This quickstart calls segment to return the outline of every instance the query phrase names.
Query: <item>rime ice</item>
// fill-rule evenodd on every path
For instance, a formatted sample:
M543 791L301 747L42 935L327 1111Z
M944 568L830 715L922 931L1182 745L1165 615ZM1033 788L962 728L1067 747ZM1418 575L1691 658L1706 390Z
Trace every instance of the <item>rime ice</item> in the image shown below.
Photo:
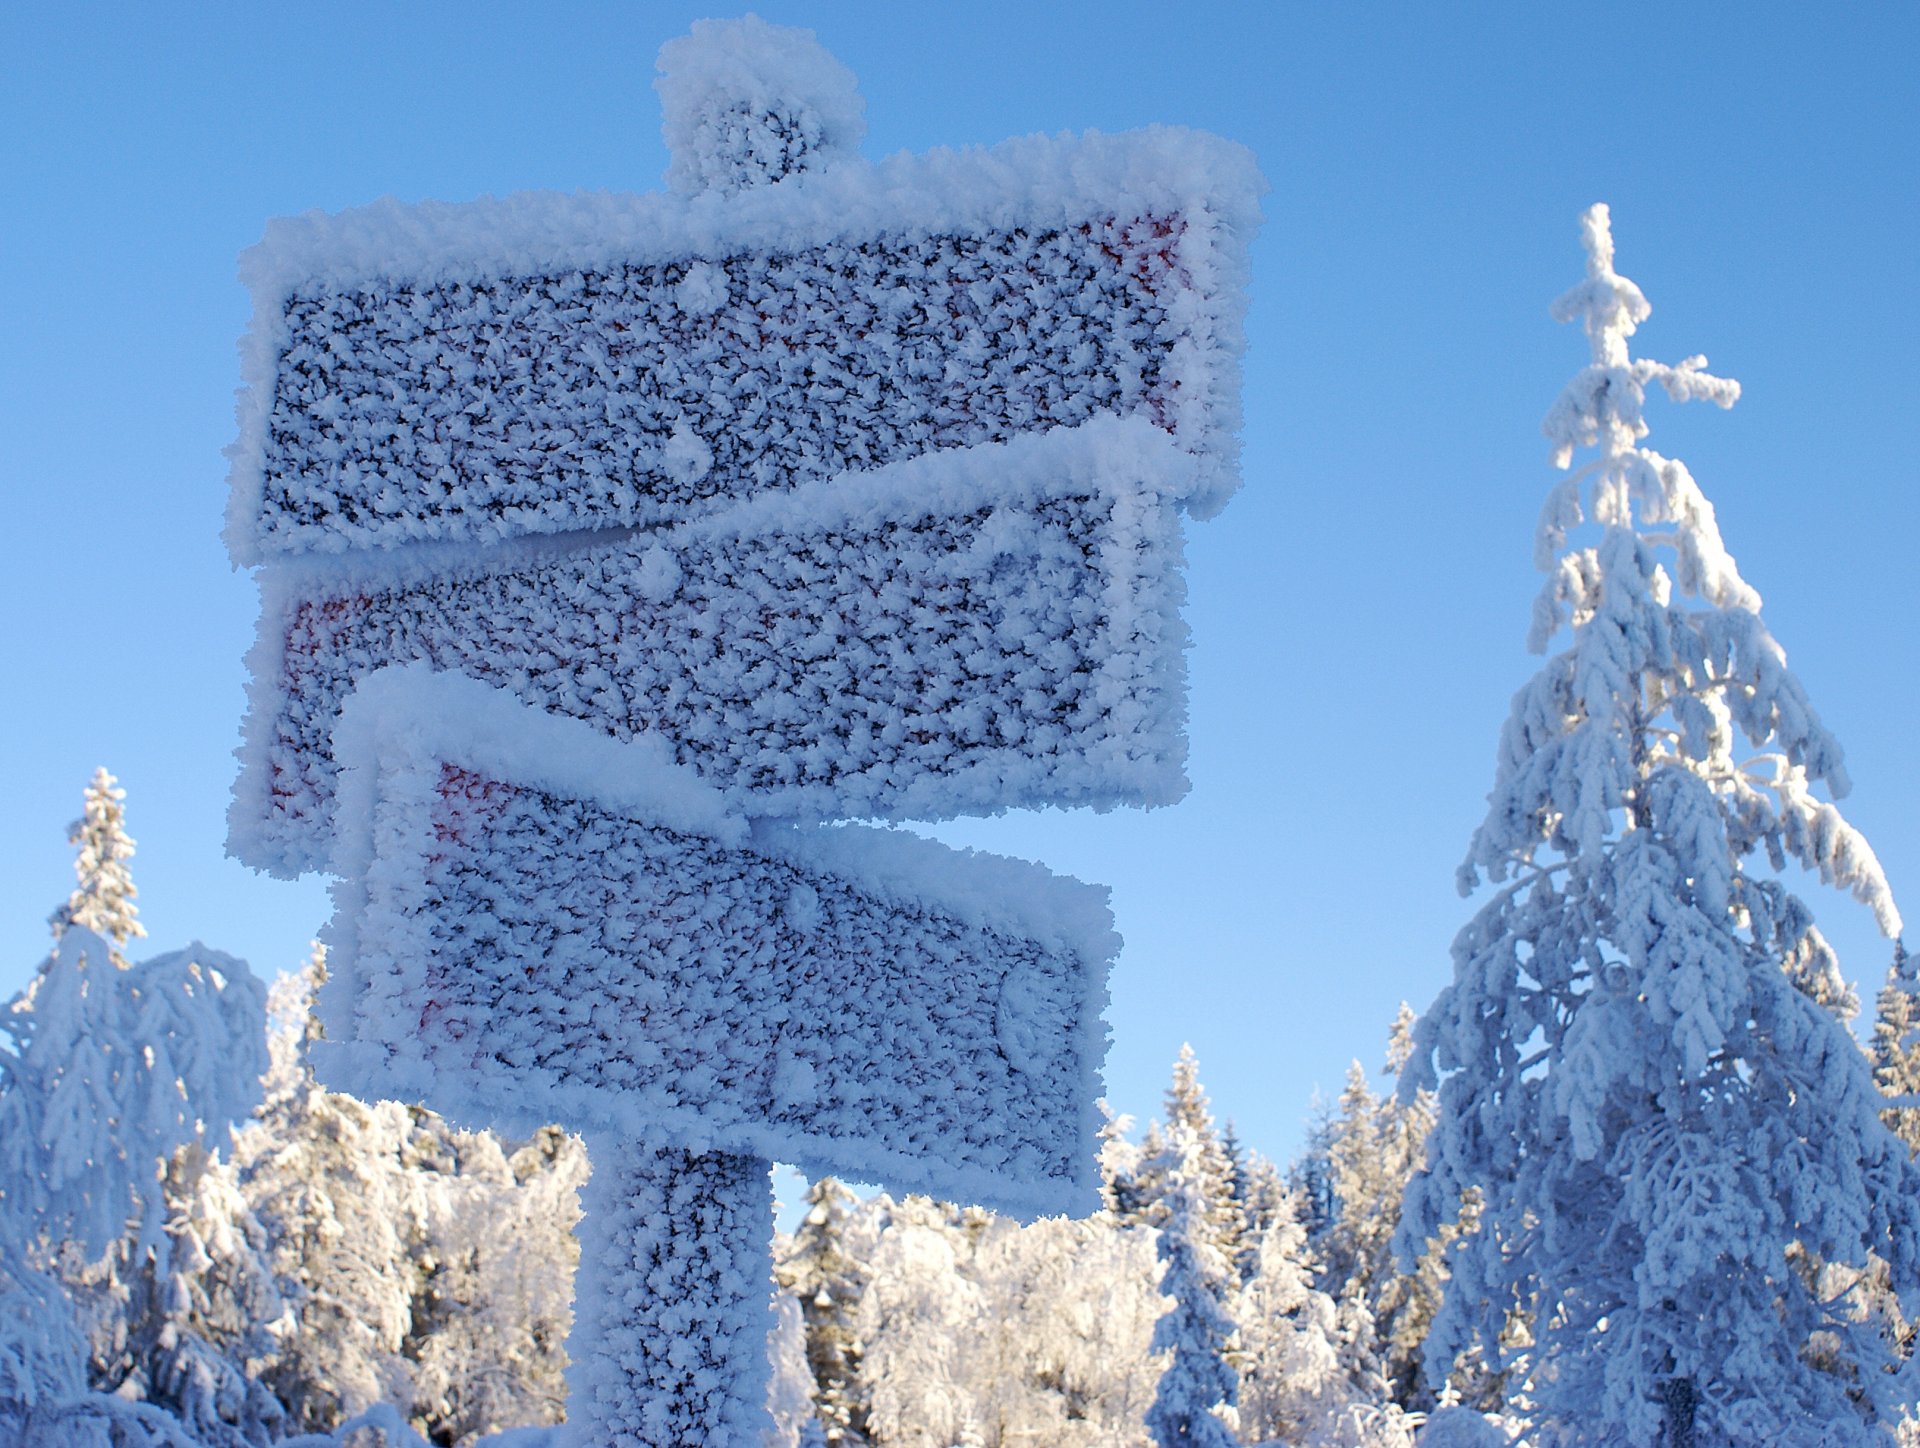
M700 1150L715 1146L993 1205L1020 1215L1090 1212L1097 1205L1092 1153L1107 962L1118 946L1102 891L1030 866L875 829L744 825L693 774L566 718L533 715L497 690L419 666L377 674L356 694L335 746L346 768L330 961L339 988L326 995L328 1077L360 1096L422 1100L453 1121L528 1133L551 1120ZM631 780L623 799L599 781Z

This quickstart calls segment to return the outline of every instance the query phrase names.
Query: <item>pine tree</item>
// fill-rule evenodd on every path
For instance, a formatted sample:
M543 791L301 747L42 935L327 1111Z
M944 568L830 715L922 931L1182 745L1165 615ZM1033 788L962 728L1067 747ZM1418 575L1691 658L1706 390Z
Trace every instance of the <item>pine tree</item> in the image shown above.
M103 770L87 793L85 817L74 828L79 886L50 920L56 944L25 990L0 1013L0 1361L0 1436L13 1443L190 1444L187 1429L169 1406L193 1421L201 1446L263 1441L275 1423L272 1403L247 1389L245 1370L220 1350L212 1324L187 1294L193 1262L175 1261L214 1234L211 1224L175 1219L163 1174L207 1157L257 1099L264 1059L263 990L242 962L198 945L134 965L118 948L143 933L134 915L119 791Z
M1233 1448L1237 1441L1229 1421L1238 1396L1237 1375L1227 1359L1237 1327L1227 1307L1236 1282L1230 1260L1221 1250L1208 1212L1209 1194L1218 1178L1217 1164L1210 1159L1206 1143L1191 1119L1177 1119L1169 1124L1166 1148L1157 1166L1166 1213L1156 1250L1165 1266L1159 1289L1172 1303L1155 1325L1151 1350L1170 1354L1146 1420L1158 1448L1192 1444L1205 1448Z
M1513 700L1488 810L1460 873L1463 891L1484 880L1497 888L1454 943L1454 979L1420 1023L1403 1093L1437 1088L1440 1113L1426 1171L1411 1184L1398 1243L1409 1260L1453 1218L1467 1189L1483 1192L1482 1216L1449 1256L1452 1275L1428 1345L1433 1376L1476 1340L1534 1412L1536 1440L1631 1444L1877 1442L1912 1387L1885 1338L1813 1289L1804 1262L1864 1269L1876 1253L1905 1290L1920 1280L1920 1175L1883 1125L1869 1067L1839 1018L1802 987L1823 975L1807 914L1777 880L1750 874L1751 856L1794 862L1855 893L1893 935L1899 920L1872 851L1815 787L1845 793L1839 748L1820 725L1719 536L1712 509L1683 465L1638 446L1646 386L1730 406L1738 391L1695 358L1674 366L1630 359L1626 341L1649 310L1638 288L1616 273L1606 208L1583 217L1588 276L1555 305L1556 318L1584 322L1593 354L1546 419L1560 467L1586 445L1600 454L1553 491L1542 517L1535 559L1548 574L1530 640L1538 651L1568 627L1572 639ZM1568 536L1591 519L1596 537L1581 547Z
M1887 979L1877 999L1871 1054L1876 1082L1885 1095L1905 1103L1887 1107L1882 1116L1892 1131L1907 1145L1910 1154L1920 1153L1920 959L1909 954L1902 939L1896 941Z
M126 862L133 856L135 843L125 832L123 804L125 792L105 768L98 769L84 792L84 815L69 827L68 843L78 848L74 867L79 881L67 901L48 918L56 942L70 925L87 929L109 941L111 963L123 969L128 965L122 951L130 939L146 937L146 928L138 921L137 894Z
M1197 1058L1189 1044L1183 1044L1174 1064L1171 1082L1164 1098L1164 1135L1150 1128L1131 1189L1142 1205L1141 1220L1159 1227L1169 1218L1167 1174L1171 1141L1176 1134L1184 1131L1196 1153L1192 1168L1202 1201L1202 1229L1210 1245L1231 1263L1239 1260L1246 1229L1244 1211L1236 1191L1236 1169L1215 1126L1207 1094L1199 1079Z
M848 1250L848 1224L858 1198L834 1177L823 1176L810 1182L804 1197L807 1211L787 1253L775 1267L780 1285L799 1300L805 1323L806 1355L815 1383L815 1404L829 1445L858 1445L866 1440L867 1401L860 1368L859 1308L866 1281L865 1267Z

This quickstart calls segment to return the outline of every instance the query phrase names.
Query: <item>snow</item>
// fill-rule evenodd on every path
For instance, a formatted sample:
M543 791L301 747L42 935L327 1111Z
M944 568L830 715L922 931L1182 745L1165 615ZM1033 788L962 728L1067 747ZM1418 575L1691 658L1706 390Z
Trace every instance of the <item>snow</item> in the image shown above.
M750 1157L650 1147L616 1137L589 1137L593 1173L582 1193L581 1259L576 1282L575 1328L568 1341L568 1425L561 1440L573 1448L629 1443L661 1448L758 1443L774 1425L765 1405L770 1374L772 1196L767 1163Z
M1118 947L1102 890L1052 876L1038 866L960 851L896 832L858 827L808 828L718 815L719 795L648 748L616 745L582 723L541 714L473 681L414 669L380 674L348 704L335 918L326 935L333 974L321 997L323 1071L339 1089L425 1101L454 1121L525 1132L547 1122L648 1137L695 1151L725 1149L994 1205L1021 1215L1092 1210L1106 965ZM600 797L600 777L630 781Z
M604 541L529 539L482 549L447 544L268 569L229 842L244 861L288 875L325 865L335 768L329 740L340 704L355 681L385 664L424 661L511 688L524 701L593 722L620 739L651 737L752 815L808 819L936 819L1027 805L1159 805L1185 793L1183 547L1175 503L1193 473L1190 458L1139 419L1100 419L1079 427L921 458L750 501L659 534Z
M750 14L742 19L695 21L688 36L669 41L660 49L655 87L662 101L664 134L671 156L666 182L676 192L735 191L853 157L865 133L864 109L853 73L819 45L811 31L772 25Z

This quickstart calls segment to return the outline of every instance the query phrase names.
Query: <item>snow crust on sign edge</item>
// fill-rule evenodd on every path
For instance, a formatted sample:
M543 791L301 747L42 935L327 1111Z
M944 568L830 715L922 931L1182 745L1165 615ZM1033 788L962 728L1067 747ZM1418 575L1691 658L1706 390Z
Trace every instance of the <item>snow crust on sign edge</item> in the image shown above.
M1165 432L1139 417L1100 416L1083 424L1020 435L1006 441L944 450L862 471L849 471L783 494L765 494L659 533L663 546L680 537L735 536L782 527L857 527L864 521L908 522L948 510L1026 502L1054 494L1062 477L1132 507L1183 497L1197 465ZM398 589L465 571L530 563L578 549L583 534L520 538L509 543L435 542L349 555L317 555L268 565L255 573L261 596L256 637L245 659L247 707L235 756L240 764L228 810L227 854L243 863L287 879L303 871L284 862L263 827L269 811L272 731L280 712L287 628L296 606L317 593ZM1168 664L1179 673L1160 682L1184 695L1185 621L1179 614L1184 588L1166 600L1168 626L1182 642ZM1182 731L1179 756L1168 758L1155 803L1175 803L1187 792ZM1121 575L1107 603L1115 621L1139 606L1128 575ZM605 755L608 766L642 757ZM929 807L924 819L952 817Z
M1210 133L1160 125L1130 132L1022 136L996 145L897 154L873 165L844 164L736 193L523 192L460 203L404 203L391 196L332 215L317 210L269 221L262 240L241 254L238 274L253 298L253 314L240 343L242 383L236 395L237 439L227 447L229 493L223 537L236 568L267 561L258 537L275 369L286 340L286 303L296 292L466 282L690 259L717 261L759 248L794 250L885 235L926 236L968 227L1059 226L1159 209L1183 213L1189 227L1180 249L1203 313L1187 319L1225 363L1185 405L1212 414L1220 439L1217 471L1199 478L1184 507L1199 520L1215 516L1239 487L1237 437L1241 411L1237 360L1243 354L1249 248L1267 184L1248 148ZM1194 372L1194 357L1176 363L1183 376Z
M399 1099L425 1100L431 1093L431 1070L423 1063L392 1060L379 1045L357 1040L353 1021L364 989L358 923L368 909L373 885L410 867L405 854L383 853L381 796L402 795L416 809L430 809L442 763L519 776L516 782L565 794L580 779L598 780L600 795L676 829L738 844L748 838L746 821L728 813L719 794L669 757L657 740L619 742L578 721L543 715L510 694L472 679L417 663L384 667L362 680L345 703L333 733L333 747L341 768L335 803L330 920L320 933L335 968L313 1005L328 1038L316 1053L316 1068L337 1090L379 1080Z

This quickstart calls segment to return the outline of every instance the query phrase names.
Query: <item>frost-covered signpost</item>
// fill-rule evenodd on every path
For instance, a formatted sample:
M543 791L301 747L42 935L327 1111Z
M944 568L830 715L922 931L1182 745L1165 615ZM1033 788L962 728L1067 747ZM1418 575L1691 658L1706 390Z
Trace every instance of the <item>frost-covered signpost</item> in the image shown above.
M260 567L263 605L232 847L258 867L338 875L324 1071L343 1088L425 1101L457 1120L523 1129L554 1120L587 1133L595 1167L585 1203L569 1411L582 1443L721 1443L757 1439L763 1413L771 1158L1031 1214L1091 1209L1105 969L1116 943L1101 892L1029 867L831 820L940 818L1023 805L1166 804L1184 790L1180 513L1213 513L1233 491L1243 263L1259 180L1241 149L1184 131L1043 140L866 165L854 79L805 34L750 21L703 24L662 51L671 193L637 198L532 196L461 206L393 206L276 224L249 262L256 301L228 540L238 560Z

